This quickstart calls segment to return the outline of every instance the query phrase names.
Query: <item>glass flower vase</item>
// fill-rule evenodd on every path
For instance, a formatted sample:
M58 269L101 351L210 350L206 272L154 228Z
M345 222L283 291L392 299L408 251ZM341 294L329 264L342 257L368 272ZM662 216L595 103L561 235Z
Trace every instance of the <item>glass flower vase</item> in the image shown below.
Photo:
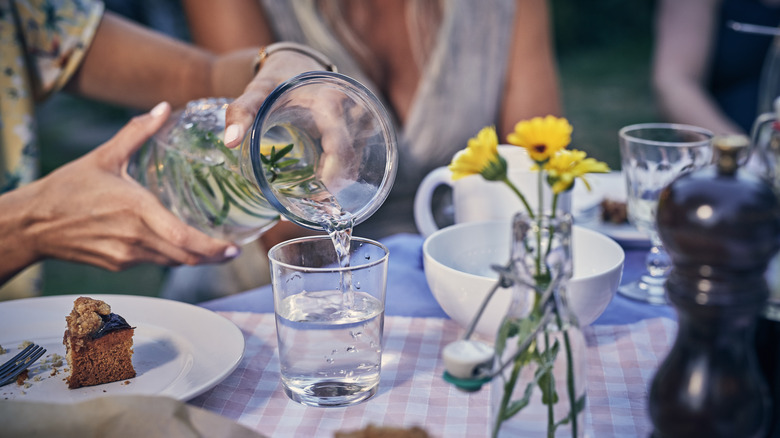
M571 251L572 221L570 215L530 217L521 213L514 216L511 262L514 282L511 305L500 326L495 342L496 356L495 371L501 371L491 382L492 437L584 437L583 415L586 401L585 363L586 343L575 315L570 311L567 303L566 288L572 273L572 258Z

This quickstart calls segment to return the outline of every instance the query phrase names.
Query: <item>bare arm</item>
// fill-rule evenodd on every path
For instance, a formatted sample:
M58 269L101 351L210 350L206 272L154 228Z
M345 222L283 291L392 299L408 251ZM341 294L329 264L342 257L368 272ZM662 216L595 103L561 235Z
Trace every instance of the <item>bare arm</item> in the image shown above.
M81 158L65 165L41 179L0 196L0 285L33 262L49 258L86 263L112 270L121 270L140 263L154 263L164 265L193 264L222 261L238 254L238 249L229 242L211 238L180 221L161 204L155 196L132 179L126 172L126 165L132 155L162 124L169 114L170 106L164 103L148 114L135 117L110 140Z
M138 25L108 11L103 18L92 43L80 68L66 86L66 90L91 98L142 109L148 109L161 100L169 101L173 106L179 106L193 99L213 96L234 97L239 95L254 75L251 68L257 49L247 49L216 56L205 50L168 37Z
M218 2L211 0L183 0L182 4L185 10L193 39L199 46L207 48L217 53L228 53L232 50L247 47L258 47L275 42L268 25L268 18L258 0L226 0ZM254 120L256 114L265 99L275 87L286 80L306 71L322 70L323 66L306 56L290 51L278 52L267 58L262 68L233 103L227 108L225 142L228 147L237 147Z
M716 25L720 0L660 0L658 6L652 76L653 86L660 112L668 121L691 124L709 129L717 134L734 133L742 133L741 129L725 115L706 88L706 81L709 71L716 30Z
M500 138L505 138L506 134L512 131L518 121L536 116L561 115L561 106L558 85L558 75L553 52L549 12L546 0L519 0L516 5L514 32L507 84L498 129Z
M215 53L226 53L238 48L254 47L270 44L274 41L267 18L259 0L183 0L182 2L193 41L199 46L207 49Z

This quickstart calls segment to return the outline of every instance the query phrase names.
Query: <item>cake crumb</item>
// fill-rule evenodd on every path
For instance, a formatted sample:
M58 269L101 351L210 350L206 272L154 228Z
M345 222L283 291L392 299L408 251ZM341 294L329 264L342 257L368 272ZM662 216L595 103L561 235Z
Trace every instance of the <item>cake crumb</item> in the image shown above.
M33 344L31 341L27 340L26 340L19 344L18 349L20 349L20 350L25 348L28 346Z
M74 302L74 306L70 314L66 318L68 329L73 337L83 337L95 332L101 327L102 323L101 315L105 316L111 314L111 309L108 304L102 301L86 297L79 297Z
M25 380L27 380L29 372L29 369L25 369L23 372L18 375L16 381L17 385L21 386L24 384Z
M0 345L0 354L4 354L8 352L5 348L2 347L2 345Z

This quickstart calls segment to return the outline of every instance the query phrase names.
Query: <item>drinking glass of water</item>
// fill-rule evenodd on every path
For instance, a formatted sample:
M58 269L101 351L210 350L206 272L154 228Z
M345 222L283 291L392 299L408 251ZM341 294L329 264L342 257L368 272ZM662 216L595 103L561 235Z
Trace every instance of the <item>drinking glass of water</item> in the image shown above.
M383 343L384 306L389 252L383 244L367 239L352 236L340 252L329 236L299 238L281 243L270 249L269 254L277 331L281 378L285 392L294 401L311 406L346 406L366 400L376 393L379 386Z
M679 175L702 167L711 163L713 133L705 129L688 125L664 123L649 123L626 126L619 131L619 137L622 168L627 184L627 209L629 222L650 237L651 247L646 258L646 272L636 281L620 286L618 292L630 298L653 304L667 304L664 284L671 265L671 260L662 245L656 229L656 212L660 191Z

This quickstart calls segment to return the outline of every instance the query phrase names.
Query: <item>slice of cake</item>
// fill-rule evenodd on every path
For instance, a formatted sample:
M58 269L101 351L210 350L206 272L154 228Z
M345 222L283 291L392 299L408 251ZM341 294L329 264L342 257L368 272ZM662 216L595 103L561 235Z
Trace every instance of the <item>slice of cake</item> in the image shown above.
M101 384L135 377L136 373L132 363L134 329L120 316L111 312L110 306L105 302L86 297L79 297L74 302L73 310L66 318L67 326L63 340L70 372L67 382L70 389Z

